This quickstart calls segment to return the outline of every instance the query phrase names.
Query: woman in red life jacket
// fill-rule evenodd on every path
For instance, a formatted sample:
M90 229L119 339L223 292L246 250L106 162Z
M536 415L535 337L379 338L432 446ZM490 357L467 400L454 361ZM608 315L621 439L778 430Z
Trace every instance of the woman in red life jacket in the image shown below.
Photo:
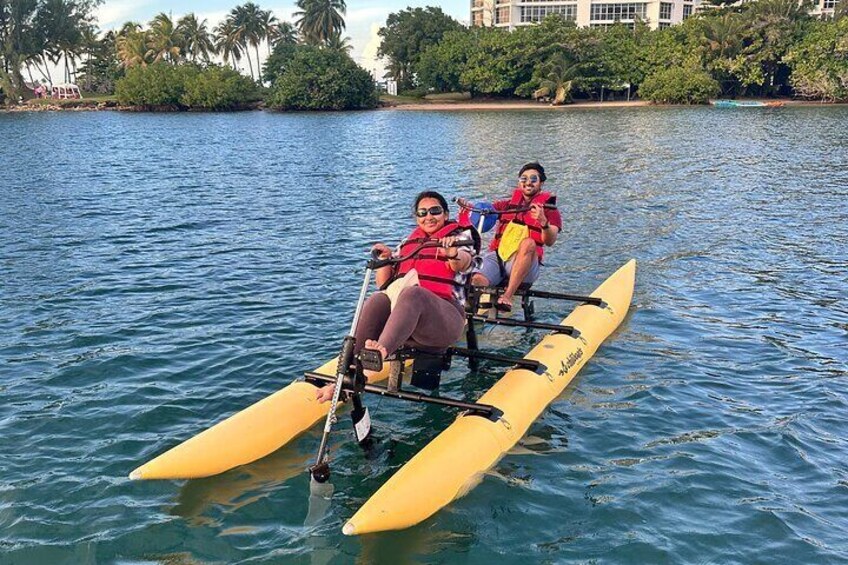
M394 304L385 292L378 292L369 297L364 303L356 331L356 344L354 350L357 354L363 347L380 351L384 359L410 340L417 348L434 351L447 349L461 337L465 323L464 300L465 284L473 269L476 253L473 245L458 247L450 247L457 240L473 241L471 229L450 220L447 203L443 196L433 191L424 191L416 197L413 209L417 227L399 246L398 256L403 256L426 241L438 241L442 246L424 248L418 254L399 264L382 268L376 271L377 286L382 288L415 269L419 285L407 286L401 290ZM318 400L323 403L333 397L334 385L328 385L316 391ZM392 250L381 242L372 247L385 259L392 255Z
M532 284L540 275L545 246L553 246L562 227L561 216L555 206L557 197L542 190L547 177L541 164L533 162L524 165L519 172L518 185L510 198L494 201L492 206L499 211L528 208L528 211L500 215L494 238L490 245L490 252L485 256L479 269L475 270L472 281L475 286L506 286L505 290L498 298L496 308L503 311L510 311L512 298L522 283ZM460 205L471 206L470 201L459 199Z

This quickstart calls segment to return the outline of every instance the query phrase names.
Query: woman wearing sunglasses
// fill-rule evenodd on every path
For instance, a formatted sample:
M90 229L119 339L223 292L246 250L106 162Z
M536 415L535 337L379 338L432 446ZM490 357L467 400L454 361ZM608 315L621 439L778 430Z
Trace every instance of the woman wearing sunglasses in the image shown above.
M382 290L396 281L403 287L393 302L388 292L376 292L364 303L356 331L355 353L364 348L378 350L384 359L408 342L425 351L443 351L452 345L461 337L465 322L464 306L466 281L475 264L476 251L474 244L457 247L452 245L457 241L474 241L473 230L450 220L447 202L439 192L423 191L415 198L413 213L417 226L398 248L396 256L403 257L426 241L439 242L441 246L423 248L415 255L397 265L384 267L376 271L376 283ZM324 402L332 398L335 385L328 385L316 391L319 401ZM378 243L372 247L384 260L394 252L384 244Z
M550 193L541 191L546 178L544 168L537 162L530 162L521 167L518 178L518 185L510 198L494 201L492 205L496 211L525 210L499 216L495 234L489 248L491 252L484 257L481 266L471 279L474 286L505 286L505 291L499 296L495 307L502 311L511 311L513 296L522 283L532 284L540 275L545 246L553 246L562 227L562 220L556 205L556 197ZM459 199L460 205L471 206L470 201Z

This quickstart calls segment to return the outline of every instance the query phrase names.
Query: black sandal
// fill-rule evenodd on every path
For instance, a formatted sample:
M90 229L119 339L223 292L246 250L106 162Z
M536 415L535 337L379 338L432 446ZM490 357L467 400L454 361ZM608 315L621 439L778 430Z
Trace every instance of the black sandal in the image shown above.
M494 304L496 310L500 312L508 313L512 311L512 306L511 302L501 302L498 299Z

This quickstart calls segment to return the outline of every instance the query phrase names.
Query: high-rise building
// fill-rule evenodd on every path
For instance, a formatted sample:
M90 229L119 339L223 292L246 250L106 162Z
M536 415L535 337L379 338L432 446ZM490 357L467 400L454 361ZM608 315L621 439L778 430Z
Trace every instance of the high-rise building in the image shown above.
M682 21L692 15L700 4L700 0L651 0L629 1L593 0L471 0L471 23L475 26L491 26L512 29L520 26L538 23L550 14L559 14L566 19L575 21L578 26L604 27L612 25L617 22L632 25L637 19L646 22L653 29L666 27Z

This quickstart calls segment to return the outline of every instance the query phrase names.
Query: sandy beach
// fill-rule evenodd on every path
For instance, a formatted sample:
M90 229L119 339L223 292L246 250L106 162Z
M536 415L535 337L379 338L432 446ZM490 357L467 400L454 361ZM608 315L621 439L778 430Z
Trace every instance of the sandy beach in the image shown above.
M481 111L494 110L502 111L507 110L539 110L558 111L572 109L605 108L636 107L649 106L650 102L639 100L599 102L578 102L564 105L554 106L548 103L518 100L498 100L488 101L483 100L479 101L461 101L453 102L447 101L414 103L383 106L381 109L398 110L409 110L420 111L424 110L437 111L460 111L477 110Z

